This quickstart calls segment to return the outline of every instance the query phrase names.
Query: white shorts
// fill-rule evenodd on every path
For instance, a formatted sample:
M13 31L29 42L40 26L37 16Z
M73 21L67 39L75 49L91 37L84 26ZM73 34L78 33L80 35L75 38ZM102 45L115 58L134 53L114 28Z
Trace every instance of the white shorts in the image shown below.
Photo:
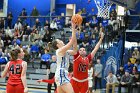
M70 81L70 79L68 77L68 73L64 73L66 72L64 70L60 70L59 74L55 75L55 81L58 87L59 86L60 86L66 83L69 83Z
M90 79L88 80L89 86L90 87L94 86L93 85L93 83L92 79Z

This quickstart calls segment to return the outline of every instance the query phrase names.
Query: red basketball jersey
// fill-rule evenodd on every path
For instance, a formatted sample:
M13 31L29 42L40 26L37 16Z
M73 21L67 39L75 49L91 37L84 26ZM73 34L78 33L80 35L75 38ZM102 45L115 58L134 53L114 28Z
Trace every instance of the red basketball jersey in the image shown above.
M21 76L22 68L22 64L23 60L19 60L15 61L10 61L8 69L9 69L9 76L8 83L12 85L22 84L20 83L22 83Z
M83 58L83 57L79 55L79 51L76 55L74 55L73 69L73 77L78 79L81 80L89 78L88 77L88 67L89 63L91 60L91 54L90 54L86 57Z

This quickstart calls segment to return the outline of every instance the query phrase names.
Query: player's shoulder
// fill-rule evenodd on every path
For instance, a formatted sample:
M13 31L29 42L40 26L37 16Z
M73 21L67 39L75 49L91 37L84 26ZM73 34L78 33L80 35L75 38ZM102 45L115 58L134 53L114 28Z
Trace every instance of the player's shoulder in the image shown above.
M27 62L26 61L22 61L22 67L25 66L27 66Z

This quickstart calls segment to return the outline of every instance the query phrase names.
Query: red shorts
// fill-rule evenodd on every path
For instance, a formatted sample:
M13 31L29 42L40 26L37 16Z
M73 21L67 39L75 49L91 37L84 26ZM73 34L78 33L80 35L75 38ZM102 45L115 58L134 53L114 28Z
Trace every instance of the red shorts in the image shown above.
M22 83L17 85L12 85L7 83L6 89L6 93L24 93L24 88Z
M74 90L74 93L88 93L88 81L82 82L78 82L72 79L70 80L72 81L70 81Z

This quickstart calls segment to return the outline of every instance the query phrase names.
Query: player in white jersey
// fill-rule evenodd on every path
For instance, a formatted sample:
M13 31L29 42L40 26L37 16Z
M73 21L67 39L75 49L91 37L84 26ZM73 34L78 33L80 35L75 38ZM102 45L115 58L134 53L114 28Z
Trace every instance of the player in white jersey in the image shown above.
M52 42L52 47L56 50L57 62L57 68L55 74L55 81L57 85L57 92L60 93L74 93L72 86L70 83L68 76L69 59L69 56L70 58L69 54L72 55L76 54L76 48L73 48L73 50L69 50L72 46L73 45L77 44L76 35L76 28L75 30L76 25L72 23L72 37L70 41L65 45L64 45L63 41L62 41L58 39L57 39Z
M92 63L92 62L89 64L88 75L88 80L89 88L89 92L87 93L92 93L93 80L93 68L91 63Z

